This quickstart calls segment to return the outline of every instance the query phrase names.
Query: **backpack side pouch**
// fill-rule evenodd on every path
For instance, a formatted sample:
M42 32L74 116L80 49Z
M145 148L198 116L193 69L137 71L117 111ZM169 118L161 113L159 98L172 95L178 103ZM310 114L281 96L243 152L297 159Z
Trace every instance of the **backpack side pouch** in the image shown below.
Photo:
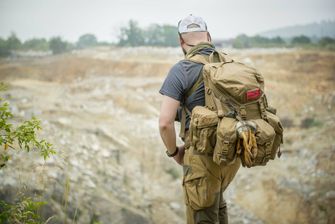
M257 166L259 165L264 166L268 162L272 155L273 144L276 136L275 130L274 129L269 123L262 119L256 119L251 121L257 125L255 136L256 136L257 147L258 149L256 158L254 159L253 166Z
M217 139L213 155L213 161L219 165L224 164L224 165L228 165L233 162L234 162L237 156L236 150L237 138L236 128L235 127L237 122L238 122L235 118L223 117L220 122L217 129Z
M278 116L268 111L266 112L269 124L272 126L275 132L275 136L272 148L271 157L270 159L275 159L275 158L280 146L283 142L283 129L282 125Z
M212 153L216 142L216 132L218 121L218 117L216 113L202 106L196 106L192 111L191 119L189 128L190 132L190 138L191 146L193 146L196 151L203 153Z

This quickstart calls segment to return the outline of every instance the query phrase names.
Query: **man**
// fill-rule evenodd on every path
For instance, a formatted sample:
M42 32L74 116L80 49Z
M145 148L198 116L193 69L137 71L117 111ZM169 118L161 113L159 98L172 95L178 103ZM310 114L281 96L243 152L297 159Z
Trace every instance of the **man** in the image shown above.
M169 72L159 92L163 95L161 107L159 122L160 135L167 149L166 154L175 160L178 164L183 165L184 172L183 181L183 186L185 197L187 224L217 223L224 224L228 223L228 219L226 203L222 196L222 194L234 177L240 166L240 161L238 158L233 164L226 166L220 166L213 162L212 153L202 154L195 151L190 146L188 131L190 120L190 116L186 114L186 121L184 124L186 132L181 132L181 136L185 144L182 146L176 146L176 134L174 124L175 119L182 122L183 118L182 107L186 107L187 110L191 112L194 107L198 105L205 106L204 82L200 83L196 89L192 88L198 80L202 73L203 64L184 59L175 64ZM202 55L207 58L215 49L211 42L211 37L207 29L207 25L201 17L190 15L180 21L178 25L178 29L180 40L180 45L185 56L190 52Z

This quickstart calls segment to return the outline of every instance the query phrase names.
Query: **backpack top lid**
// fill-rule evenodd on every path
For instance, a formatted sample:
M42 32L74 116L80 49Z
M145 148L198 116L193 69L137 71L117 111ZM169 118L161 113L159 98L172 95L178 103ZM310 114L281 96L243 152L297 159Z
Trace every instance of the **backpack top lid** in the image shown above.
M203 74L209 82L210 88L212 88L216 97L227 96L235 102L233 103L242 104L246 104L251 103L258 100L263 94L264 90L264 79L255 69L238 62L223 62L221 63L212 63L205 65L203 70Z
M264 80L261 74L260 74L253 68L239 62L236 62L223 53L214 50L209 56L200 54L198 53L205 48L215 48L211 43L202 42L189 50L185 57L188 60L204 64L203 73L204 78L208 81L209 88L213 89L213 91L217 98L228 95L235 104L247 104L257 100L264 94Z

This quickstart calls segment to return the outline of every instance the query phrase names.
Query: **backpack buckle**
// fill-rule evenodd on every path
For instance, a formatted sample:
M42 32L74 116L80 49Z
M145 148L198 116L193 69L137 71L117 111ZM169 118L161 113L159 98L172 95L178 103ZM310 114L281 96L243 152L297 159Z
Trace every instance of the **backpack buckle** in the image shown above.
M247 112L245 106L241 106L239 112L240 117L244 120L246 120L247 116Z

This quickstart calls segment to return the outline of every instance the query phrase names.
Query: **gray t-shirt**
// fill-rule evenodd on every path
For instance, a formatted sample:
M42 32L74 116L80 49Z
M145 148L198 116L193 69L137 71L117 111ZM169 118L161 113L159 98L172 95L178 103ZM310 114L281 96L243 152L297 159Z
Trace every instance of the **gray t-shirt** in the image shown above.
M186 99L185 98L186 93L190 90L197 80L198 79L203 67L203 64L197 63L187 60L181 60L172 67L167 76L159 92L163 95L168 96L181 102L181 105L185 105L191 112L195 106L199 105L204 106L205 104L205 99L204 84L202 83L197 90ZM214 49L210 48L205 48L198 53L208 55L213 52ZM188 129L190 120L189 116L187 114L186 119L186 129ZM177 116L181 121L181 108L179 108L177 112Z

